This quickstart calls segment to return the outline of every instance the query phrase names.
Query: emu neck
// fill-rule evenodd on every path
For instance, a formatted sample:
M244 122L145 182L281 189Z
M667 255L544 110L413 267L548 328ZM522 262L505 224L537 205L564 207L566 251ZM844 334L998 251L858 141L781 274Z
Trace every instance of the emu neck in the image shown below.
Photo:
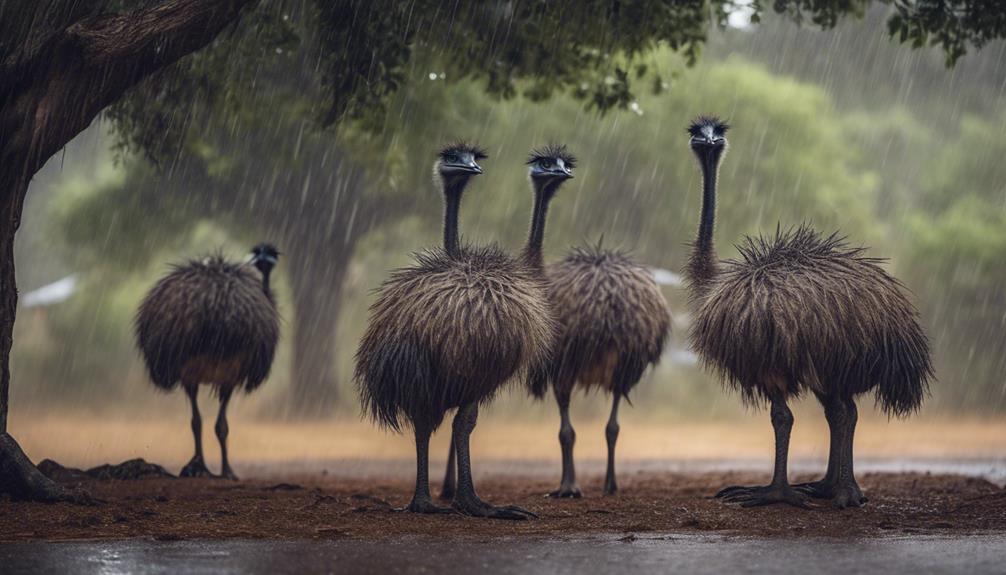
M271 269L261 269L262 277L262 288L265 294L271 299L270 280Z
M525 259L533 266L539 269L543 269L543 257L542 252L548 207L560 182L553 181L548 183L534 183L534 205L531 223L527 241L523 251Z
M700 221L697 237L688 266L688 273L693 295L700 296L704 294L717 271L714 239L718 162L719 158L717 154L710 152L700 159L703 178L703 197Z
M459 178L444 182L443 191L445 199L445 206L443 230L443 248L450 257L457 257L460 253L460 244L458 227L461 198L468 178Z

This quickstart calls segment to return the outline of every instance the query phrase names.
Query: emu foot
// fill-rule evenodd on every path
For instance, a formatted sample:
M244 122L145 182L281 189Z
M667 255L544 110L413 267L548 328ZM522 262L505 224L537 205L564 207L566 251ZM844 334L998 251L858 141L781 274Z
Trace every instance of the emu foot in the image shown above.
M463 514L476 517L513 520L527 520L532 518L536 519L539 517L534 513L517 506L512 505L499 507L491 505L481 500L473 493L469 495L462 495L456 496L453 502L454 509Z
M396 509L396 511L423 514L455 514L459 513L455 509L448 507L443 507L433 504L429 498L418 498L414 497L407 507Z
M750 507L761 506L779 503L783 503L803 508L810 508L807 496L797 491L788 485L777 486L769 485L770 486L756 487L734 486L722 489L714 496L728 503L736 503L743 507Z
M833 481L824 479L817 481L797 484L793 485L793 489L812 498L819 499L829 499L833 498L835 485Z
M58 484L43 475L24 453L13 437L6 433L0 433L0 494L6 494L15 500L33 501L47 503L66 502L84 505L94 505L100 502L94 499L86 492L77 488L68 488Z
M180 472L179 476L182 477L191 478L214 477L214 476L207 468L204 461L201 457L194 457Z
M868 500L859 487L853 480L836 486L833 496L831 500L833 506L839 509L844 509L850 507L862 507Z
M239 479L230 467L229 465L223 467L221 475L219 477L223 479L234 481L239 481Z
M569 483L563 482L558 489L547 494L547 497L556 498L574 498L578 499L582 497L581 489L574 483Z
M840 483L824 480L814 482L799 484L792 487L797 491L816 499L830 499L835 507L842 509L849 507L860 507L869 500L862 492L855 480L844 483Z

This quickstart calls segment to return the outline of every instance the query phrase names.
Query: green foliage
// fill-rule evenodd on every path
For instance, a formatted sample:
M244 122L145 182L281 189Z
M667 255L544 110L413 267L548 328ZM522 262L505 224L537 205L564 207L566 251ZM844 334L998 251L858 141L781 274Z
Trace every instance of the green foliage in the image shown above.
M1006 325L1006 165L1002 162L1006 149L1006 114L994 119L967 116L962 121L956 141L948 143L928 167L921 209L908 220L914 239L909 252L912 276L924 300L924 309L933 324L941 327L936 346L943 364L957 367L954 379L967 377L966 385L952 385L943 390L953 404L993 409L1006 405L1006 387L1002 376L1006 371L1006 340L1003 336Z
M904 43L909 43L915 48L920 48L928 44L941 46L945 55L947 67L952 66L967 53L969 47L980 49L989 42L1006 36L1006 11L1001 0L928 0L924 1L895 1L896 12L890 18L888 23L890 34Z

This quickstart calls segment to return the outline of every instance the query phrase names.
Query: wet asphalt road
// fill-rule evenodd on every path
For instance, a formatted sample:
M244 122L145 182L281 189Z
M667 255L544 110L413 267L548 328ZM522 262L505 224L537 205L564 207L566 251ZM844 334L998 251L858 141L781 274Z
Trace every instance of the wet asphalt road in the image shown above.
M558 540L552 539L445 540L432 537L411 537L380 541L335 540L331 541L201 541L161 542L134 540L108 542L22 543L0 544L0 573L80 573L84 574L157 573L477 573L484 575L546 573L566 574L611 573L812 573L849 575L859 573L911 574L948 573L1006 573L1006 535L938 537L891 537L849 540L823 539L765 539L702 535L642 535L637 537L599 536Z

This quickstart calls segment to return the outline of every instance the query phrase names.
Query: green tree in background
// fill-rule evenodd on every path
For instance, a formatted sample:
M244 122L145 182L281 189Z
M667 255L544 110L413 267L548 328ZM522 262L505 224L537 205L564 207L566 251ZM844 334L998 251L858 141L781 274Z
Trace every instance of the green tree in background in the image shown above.
M953 381L943 391L955 404L1000 410L1006 403L1006 299L1006 167L1002 160L1006 155L1006 114L992 119L969 116L962 120L957 140L946 144L928 170L921 210L911 218L911 228L916 237L910 252L914 284L922 295L930 322L942 328L935 335L940 361L955 367Z

